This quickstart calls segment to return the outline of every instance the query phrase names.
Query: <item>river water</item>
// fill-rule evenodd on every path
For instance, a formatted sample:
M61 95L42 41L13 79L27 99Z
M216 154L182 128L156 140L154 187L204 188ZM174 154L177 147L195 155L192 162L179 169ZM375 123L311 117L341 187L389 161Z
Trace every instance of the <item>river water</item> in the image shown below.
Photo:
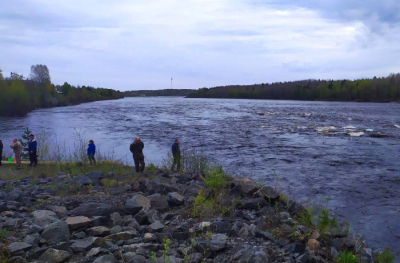
M328 208L338 217L350 221L352 230L359 232L368 240L371 247L391 247L400 257L400 104L357 103L245 100L195 99L158 97L154 98L127 98L119 100L96 102L66 107L36 110L22 118L0 118L0 136L6 146L12 137L21 135L25 127L30 127L34 133L45 129L48 134L56 135L58 141L65 141L67 145L72 144L74 129L85 132L87 138L93 139L102 152L111 152L122 161L132 163L129 146L135 136L140 136L145 144L144 151L147 163L161 164L175 138L180 138L182 148L193 148L217 160L228 170L239 176L248 176L260 183L280 187L292 197L305 203L309 200L325 202L329 197Z

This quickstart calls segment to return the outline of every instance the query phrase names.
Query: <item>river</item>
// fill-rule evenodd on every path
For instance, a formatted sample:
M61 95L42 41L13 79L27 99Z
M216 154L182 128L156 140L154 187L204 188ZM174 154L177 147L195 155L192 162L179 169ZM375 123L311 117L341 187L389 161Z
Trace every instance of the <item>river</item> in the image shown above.
M7 146L12 137L21 135L25 127L30 127L34 134L45 129L48 134L57 135L57 140L72 144L74 129L85 132L87 138L93 139L102 152L109 152L125 162L132 163L128 146L136 136L140 136L145 144L146 163L161 164L175 138L180 138L182 148L195 148L199 151L217 160L236 176L249 176L260 184L277 185L291 197L304 202L325 202L329 197L328 207L337 218L350 220L352 230L360 233L368 240L371 247L391 247L400 257L400 104L282 101L253 100L192 99L165 97L152 98L127 98L119 100L88 103L75 106L35 110L25 117L17 118L0 118L0 137Z

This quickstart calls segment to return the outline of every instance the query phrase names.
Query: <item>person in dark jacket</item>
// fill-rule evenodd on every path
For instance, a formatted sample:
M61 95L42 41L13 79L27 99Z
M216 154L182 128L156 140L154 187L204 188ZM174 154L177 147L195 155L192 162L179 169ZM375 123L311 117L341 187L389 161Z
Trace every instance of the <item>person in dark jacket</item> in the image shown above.
M0 166L2 166L2 160L3 146L2 140L0 140Z
M144 144L138 136L130 146L130 151L132 152L135 165L136 172L143 172L145 167L144 156L143 152Z
M176 164L177 168L177 171L179 171L181 167L181 156L179 144L180 144L179 139L176 139L174 144L172 146L172 150L173 160L174 158L173 163L171 169L171 171L173 171Z
M29 137L28 145L29 157L30 161L30 165L28 166L36 166L38 162L37 159L37 143L36 139L35 139L33 134L32 133Z
M96 165L96 161L94 156L95 156L96 151L96 147L93 140L89 140L89 142L87 152L88 158L90 162L90 165Z

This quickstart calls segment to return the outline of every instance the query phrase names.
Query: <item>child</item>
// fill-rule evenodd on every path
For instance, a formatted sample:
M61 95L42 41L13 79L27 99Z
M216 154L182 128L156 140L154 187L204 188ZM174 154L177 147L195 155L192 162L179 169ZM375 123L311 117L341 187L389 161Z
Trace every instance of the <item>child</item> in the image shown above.
M94 157L96 151L96 147L93 140L90 140L88 146L87 153L89 161L90 161L90 165L96 165L96 161Z

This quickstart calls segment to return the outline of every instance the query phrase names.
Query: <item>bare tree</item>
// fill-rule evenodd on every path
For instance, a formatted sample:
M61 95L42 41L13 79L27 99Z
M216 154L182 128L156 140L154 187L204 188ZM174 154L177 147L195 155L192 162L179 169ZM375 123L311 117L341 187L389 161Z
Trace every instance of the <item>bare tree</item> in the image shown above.
M37 83L43 84L51 81L49 70L47 66L45 65L37 64L39 65L32 65L31 67L31 71L30 78L34 81L39 82Z

